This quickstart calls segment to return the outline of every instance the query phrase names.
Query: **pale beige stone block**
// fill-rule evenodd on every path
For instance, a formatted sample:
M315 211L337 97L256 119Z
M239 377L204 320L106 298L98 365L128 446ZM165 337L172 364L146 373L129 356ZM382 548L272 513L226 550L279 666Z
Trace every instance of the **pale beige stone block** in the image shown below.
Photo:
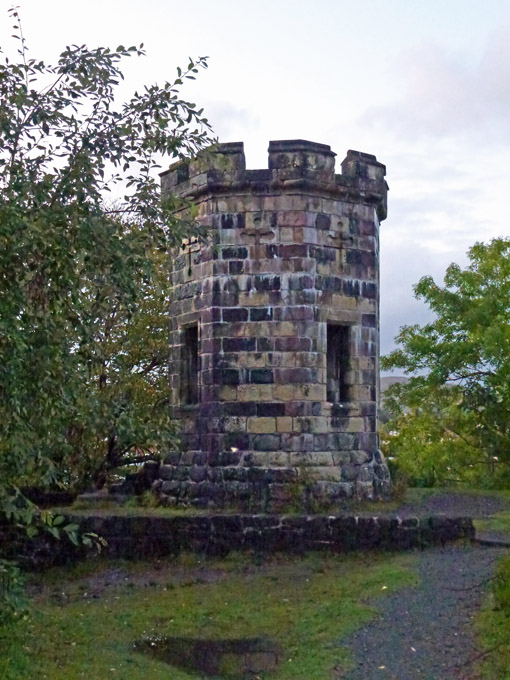
M250 433L274 433L276 430L276 419L273 417L250 417L247 421L247 431Z
M269 384L267 385L259 385L259 401L274 401L274 384Z
M267 293L252 290L250 291L246 291L240 292L239 297L239 306L266 306L269 302L269 298Z
M293 239L294 243L298 244L302 244L304 241L304 228L302 227L294 227L293 230Z
M272 466L285 467L289 465L289 454L286 452L268 452L267 457L267 465Z
M329 467L323 466L312 467L312 465L309 469L312 476L323 481L341 481L341 468L333 466Z
M222 401L237 401L237 389L235 386L227 385L222 385L219 390L219 399Z
M253 465L257 467L268 467L268 452L260 452L256 451L250 453L250 458Z
M292 452L290 455L290 459L291 465L300 466L324 466L329 467L334 465L333 460L332 452Z
M356 297L346 296L342 296L344 295L334 293L332 297L332 308L337 309L347 310L352 309L350 310L358 309L358 303Z
M371 401L370 388L369 386L361 385L352 385L350 391L351 399L355 401Z
M274 395L277 400L285 401L289 401L297 397L297 393L296 386L287 384L287 385L276 384L274 387Z
M281 244L282 243L292 243L293 241L293 228L291 227L280 227L280 232L279 236Z
M297 365L296 357L297 357L296 353L294 352L283 352L282 355L281 366L284 367L293 367Z
M351 458L351 451L336 451L332 453L334 465L340 466L350 462Z
M240 368L261 368L267 366L267 359L266 355L261 353L247 352L239 353L238 352L237 363Z
M272 330L273 332L273 336L297 336L297 328L295 322L286 321L284 322L274 322ZM263 332L260 337L264 337ZM268 335L264 336L268 338ZM268 331L269 334L269 328Z
M288 433L293 431L293 421L292 417L281 416L276 418L277 431L283 433Z
M326 396L326 385L310 384L299 384L294 386L295 388L295 398L300 399L304 401L324 401Z
M351 433L355 433L364 431L364 425L363 418L359 417L349 417L346 425L343 429L343 431Z
M370 461L370 455L365 451L357 450L359 451L352 451L350 455L350 459L352 464L361 465Z
M249 401L260 401L260 391L258 385L239 385L237 388L237 400L242 402Z

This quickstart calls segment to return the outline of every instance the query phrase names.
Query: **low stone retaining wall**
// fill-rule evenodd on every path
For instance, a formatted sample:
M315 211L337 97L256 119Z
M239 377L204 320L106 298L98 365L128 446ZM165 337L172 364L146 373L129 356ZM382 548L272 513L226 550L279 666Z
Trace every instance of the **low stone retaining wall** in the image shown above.
M328 550L334 552L343 552L359 550L398 550L427 547L460 539L473 539L475 532L471 518L465 517L454 518L441 516L418 518L347 516L327 516L235 515L220 514L207 516L200 515L160 517L111 515L107 516L68 515L68 519L79 524L82 531L94 532L108 540L108 555L121 558L146 558L177 554L183 551L202 552L212 555L224 555L233 550L264 552L302 553L312 550Z

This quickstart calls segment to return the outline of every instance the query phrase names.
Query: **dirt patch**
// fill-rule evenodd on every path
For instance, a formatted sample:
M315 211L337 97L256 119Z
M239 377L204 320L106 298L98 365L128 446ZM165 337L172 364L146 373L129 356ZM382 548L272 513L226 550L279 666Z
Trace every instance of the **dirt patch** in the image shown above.
M82 577L71 583L67 582L63 588L61 584L43 584L35 581L28 584L27 591L29 595L40 601L48 598L53 602L63 605L79 600L100 598L113 590L121 588L163 588L167 590L179 587L218 582L226 578L228 573L226 570L204 566L188 567L181 565L157 563L151 566L144 565L143 570L131 569L127 566L101 570L95 573Z
M276 670L281 658L281 651L274 641L266 638L251 638L216 640L206 639L193 639L182 637L153 637L133 642L134 650L153 656L159 660L179 668L193 672L203 674L207 677L219 677L231 680L241 680L258 677L262 673L267 674Z

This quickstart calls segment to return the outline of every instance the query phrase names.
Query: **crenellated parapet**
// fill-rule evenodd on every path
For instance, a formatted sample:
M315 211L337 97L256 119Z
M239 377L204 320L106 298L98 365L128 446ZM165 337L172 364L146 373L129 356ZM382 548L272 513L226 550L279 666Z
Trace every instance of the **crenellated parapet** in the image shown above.
M192 199L198 210L198 222L208 229L208 243L188 242L173 256L171 278L173 293L170 311L170 374L172 413L181 426L181 449L168 453L155 486L166 502L218 506L234 502L271 508L297 498L335 503L347 498L377 498L385 495L389 487L388 470L379 449L377 413L379 378L379 222L386 217L385 167L372 155L350 150L341 165L342 172L335 175L335 155L328 146L302 140L270 141L268 169L246 170L243 143L223 144L191 161L175 163L162 177L162 190Z
M256 194L299 189L340 199L355 200L360 197L376 207L380 222L387 217L387 186L385 179L386 168L373 155L350 150L341 165L342 174L335 174L335 154L328 145L301 140L270 141L268 152L268 169L247 170L243 142L220 144L196 159L177 163L161 175L162 190L193 198L209 193L228 193L234 190L248 190Z

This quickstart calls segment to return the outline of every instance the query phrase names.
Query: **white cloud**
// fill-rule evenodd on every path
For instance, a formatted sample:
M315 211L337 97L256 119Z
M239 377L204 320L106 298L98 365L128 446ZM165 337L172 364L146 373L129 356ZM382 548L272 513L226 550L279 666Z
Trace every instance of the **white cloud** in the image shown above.
M392 103L371 107L365 114L362 122L383 126L407 138L415 139L422 136L437 137L465 135L494 142L501 133L510 132L510 22L494 30L478 60L474 64L469 55L460 53L453 54L444 46L428 44L402 54L394 65L394 88L400 87L401 92L391 92Z

